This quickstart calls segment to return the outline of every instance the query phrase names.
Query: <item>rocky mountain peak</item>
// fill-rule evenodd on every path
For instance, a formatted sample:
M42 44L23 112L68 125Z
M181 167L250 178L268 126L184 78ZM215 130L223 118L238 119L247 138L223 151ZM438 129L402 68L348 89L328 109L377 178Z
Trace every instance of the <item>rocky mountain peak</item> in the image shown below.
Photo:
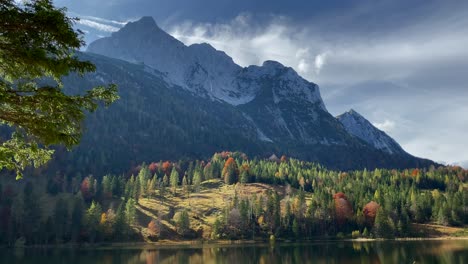
M369 121L356 111L354 109L350 109L350 110L338 116L336 120L340 121L348 132L358 138L368 143L376 148L386 152L390 154L406 154L399 144L384 132L380 130L373 125Z

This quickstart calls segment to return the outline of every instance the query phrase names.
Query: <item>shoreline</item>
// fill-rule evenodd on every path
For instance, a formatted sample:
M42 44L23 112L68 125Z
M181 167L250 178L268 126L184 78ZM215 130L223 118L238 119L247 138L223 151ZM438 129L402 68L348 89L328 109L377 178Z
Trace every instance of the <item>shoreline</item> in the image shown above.
M274 242L271 242L267 240L183 240L179 241L173 240L163 240L156 242L134 242L100 243L93 244L89 243L77 244L40 245L32 245L21 247L14 247L0 246L0 249L85 249L105 250L118 249L148 249L146 250L157 249L184 248L202 248L206 246L231 246L254 245L289 244L320 243L356 242L360 243L369 242L400 242L423 241L453 241L468 240L468 236L455 237L445 236L447 237L409 238L401 238L387 239L377 238L337 239L324 239L302 240L295 241L291 240L278 240Z

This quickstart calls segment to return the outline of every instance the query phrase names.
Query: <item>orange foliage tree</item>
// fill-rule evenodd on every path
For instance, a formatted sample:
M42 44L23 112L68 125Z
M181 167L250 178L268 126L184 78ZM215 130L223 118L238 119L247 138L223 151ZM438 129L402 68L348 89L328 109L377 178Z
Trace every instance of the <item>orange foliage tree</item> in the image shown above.
M343 225L347 219L351 218L353 215L353 211L351 203L348 200L344 193L340 192L334 194L333 197L335 204L335 212L337 221L339 225Z
M154 174L158 168L158 164L156 162L152 162L148 167L148 168L152 174Z
M377 212L380 207L381 206L377 203L373 201L370 202L364 206L363 211L364 216L367 223L372 226L374 223Z
M223 168L222 173L222 175L226 184L233 184L237 182L238 180L238 176L239 172L236 161L235 161L233 157L229 157L226 161Z
M168 175L171 173L172 167L171 163L169 161L165 161L162 165L162 169L165 174Z
M157 222L153 219L148 223L148 229L151 235L154 236L159 234L160 230L160 228Z

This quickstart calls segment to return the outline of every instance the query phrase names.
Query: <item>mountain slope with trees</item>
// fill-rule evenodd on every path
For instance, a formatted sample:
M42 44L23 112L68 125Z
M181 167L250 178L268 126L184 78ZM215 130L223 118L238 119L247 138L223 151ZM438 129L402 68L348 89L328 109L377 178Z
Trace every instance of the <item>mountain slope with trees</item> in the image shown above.
M20 182L12 182L12 178L0 178L0 244L15 245L142 241L201 239L255 239L266 240L273 236L277 239L297 239L361 237L376 238L441 236L445 234L435 232L443 227L456 235L466 235L462 228L468 224L467 171L457 167L446 167L423 169L389 170L381 169L344 172L329 170L317 164L285 157L266 159L250 159L243 153L222 152L214 154L210 160L162 161L143 164L134 169L134 175L118 175L108 174L101 177L63 177L59 175L44 177L29 177ZM421 233L421 226L432 227L432 233Z
M119 87L120 99L107 109L101 109L88 116L84 126L86 131L79 146L68 152L63 149L58 149L54 161L48 165L48 172L62 174L101 175L109 172L116 173L127 172L130 167L146 162L162 159L206 159L214 152L224 149L234 149L241 150L251 156L268 157L276 153L318 162L330 168L346 169L386 167L390 168L427 167L433 162L404 155L393 155L376 149L365 142L348 134L339 122L335 122L330 114L323 112L320 123L309 123L302 129L310 135L326 135L333 136L342 144L304 143L284 135L278 130L266 130L265 126L273 128L269 122L271 118L270 113L260 110L259 105L274 104L272 97L259 97L250 103L240 106L234 106L227 103L197 96L166 81L164 74L142 64L135 64L94 54L82 53L81 57L94 63L97 69L95 73L91 73L84 76L71 75L63 79L66 88L70 87L69 92L74 93L73 87L91 87L105 83L116 83ZM285 120L292 121L296 118L302 118L285 97L281 107ZM292 135L300 135L302 131L290 129ZM268 133L272 140L266 140L263 132ZM265 101L254 106L260 98Z

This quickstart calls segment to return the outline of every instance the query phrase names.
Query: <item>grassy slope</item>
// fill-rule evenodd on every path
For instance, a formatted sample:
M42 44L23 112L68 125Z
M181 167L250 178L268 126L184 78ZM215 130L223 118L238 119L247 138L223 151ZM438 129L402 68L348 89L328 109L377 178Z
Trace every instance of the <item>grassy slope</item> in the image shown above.
M185 209L189 211L191 227L194 231L199 233L205 239L210 239L211 228L217 217L221 215L226 205L234 199L235 192L237 192L238 198L249 197L255 193L259 196L263 194L269 189L276 190L283 198L285 190L284 186L273 186L265 184L255 183L240 185L226 185L220 180L212 180L202 183L201 191L190 193L189 199L182 188L178 188L174 197L171 190L167 190L165 196L162 200L158 198L140 198L138 207L137 228L140 231L146 242L150 242L148 235L147 224L159 214L162 218L161 237L165 239L176 241L180 241L184 239L176 233L170 212L170 207L175 212ZM460 236L464 237L468 236L467 228L441 226L434 224L412 224L413 229L420 237L429 238L439 238ZM313 194L306 192L306 201L308 202ZM284 205L285 199L280 202Z
M147 233L146 226L152 218L156 218L159 213L162 217L161 237L177 240L183 239L175 232L175 227L171 219L170 208L172 207L175 212L188 208L191 224L191 228L198 233L205 239L210 239L211 228L217 217L221 215L226 205L233 200L237 191L238 198L249 197L255 193L259 196L264 193L269 189L276 190L282 195L284 192L284 187L280 186L273 186L257 183L242 185L225 185L221 180L211 180L202 183L200 192L192 192L188 197L182 188L178 188L174 197L171 190L167 190L167 193L163 199L155 198L140 198L138 208L138 220L139 229L147 241Z

